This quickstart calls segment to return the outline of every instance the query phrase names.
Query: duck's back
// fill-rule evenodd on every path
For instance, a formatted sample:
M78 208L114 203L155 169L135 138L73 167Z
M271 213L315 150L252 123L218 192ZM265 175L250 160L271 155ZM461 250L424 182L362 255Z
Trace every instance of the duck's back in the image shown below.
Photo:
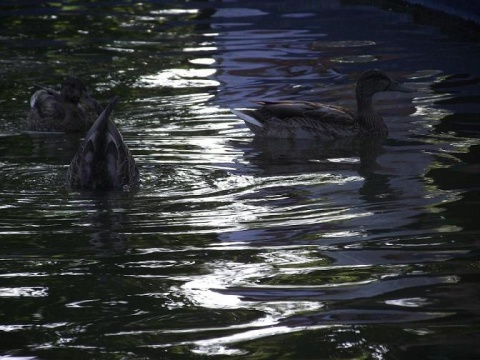
M297 102L287 101L281 101L279 102L257 102L261 105L259 109L251 110L234 111L234 113L243 119L247 125L256 135L268 137L285 138L316 138L320 140L327 141L358 135L359 126L354 114L345 108L329 105L301 101Z
M30 100L31 108L27 118L29 130L33 131L52 132L50 131L61 132L74 132L83 131L87 128L84 119L84 113L77 105L64 100L58 93L46 90L37 90Z

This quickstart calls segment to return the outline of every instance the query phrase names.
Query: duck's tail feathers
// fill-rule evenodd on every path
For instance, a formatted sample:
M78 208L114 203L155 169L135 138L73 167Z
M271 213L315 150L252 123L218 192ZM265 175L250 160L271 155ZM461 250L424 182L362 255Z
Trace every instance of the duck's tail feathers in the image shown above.
M243 120L258 127L263 127L263 124L256 119L252 116L246 113L245 111L246 110L230 109L233 114L234 114Z
M84 139L89 139L90 136L97 131L103 127L107 126L108 119L111 113L118 102L119 98L118 96L114 96L109 103L97 118L86 135Z

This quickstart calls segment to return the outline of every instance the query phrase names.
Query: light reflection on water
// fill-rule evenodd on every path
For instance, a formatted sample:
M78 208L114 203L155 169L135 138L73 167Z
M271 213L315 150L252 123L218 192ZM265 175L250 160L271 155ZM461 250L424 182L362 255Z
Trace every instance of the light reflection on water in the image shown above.
M5 9L4 47L0 64L2 110L0 114L0 240L3 255L0 261L1 352L12 357L61 358L84 356L107 358L104 351L128 358L198 358L205 355L243 358L386 357L390 352L405 358L452 348L457 352L444 358L468 358L476 344L462 339L463 334L475 338L477 317L478 226L475 214L479 187L475 156L479 142L471 115L478 113L479 74L471 59L477 58L479 46L450 39L435 26L414 23L408 14L333 0L318 2L209 3L120 5L114 9L101 2L61 8L44 6L41 17L28 5ZM23 132L25 115L34 82L53 86L73 70L80 73L99 100L105 102L115 93L122 99L113 116L140 166L143 182L138 193L78 194L64 189L65 169L82 137ZM418 90L414 95L382 94L377 98L378 108L384 115L391 134L386 142L359 146L350 142L321 145L313 142L267 141L256 140L228 108L253 106L251 100L288 99L320 100L351 107L354 103L354 78L369 67L379 67Z

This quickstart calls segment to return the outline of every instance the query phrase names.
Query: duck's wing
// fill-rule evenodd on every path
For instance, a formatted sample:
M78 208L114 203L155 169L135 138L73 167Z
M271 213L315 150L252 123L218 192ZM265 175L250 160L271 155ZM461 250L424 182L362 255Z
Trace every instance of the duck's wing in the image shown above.
M88 132L82 144L71 162L67 176L67 183L71 188L80 189L105 190L120 190L126 185L134 185L138 182L139 174L134 160L120 133L113 122L109 117L114 107L118 101L117 95L111 101L97 119Z
M262 112L267 119L284 120L288 120L294 118L309 118L313 120L324 121L345 121L347 122L354 121L355 116L352 112L345 108L337 106L303 101L286 101L268 102L262 101L257 103L262 106L258 110L261 114Z
M285 101L267 102L257 102L260 106L258 109L237 111L235 113L244 120L251 129L258 135L288 138L310 138L315 137L327 140L332 140L343 137L354 136L358 131L358 124L354 114L345 108L335 106L302 101Z

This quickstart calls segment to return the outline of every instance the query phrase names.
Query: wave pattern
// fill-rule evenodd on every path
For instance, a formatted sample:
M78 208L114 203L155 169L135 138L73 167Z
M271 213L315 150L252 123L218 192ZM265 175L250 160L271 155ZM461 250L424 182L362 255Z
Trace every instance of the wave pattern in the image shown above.
M9 358L194 359L207 357L260 359L353 358L397 359L440 356L446 359L473 358L478 352L478 149L479 78L477 45L457 40L435 26L416 23L405 10L386 11L379 7L330 0L318 2L145 2L76 2L65 4L2 3L1 59L0 183L0 352ZM142 179L138 193L71 193L64 187L66 168L82 137L23 132L28 100L35 83L53 86L74 70L86 80L94 96L104 103L116 93L122 99L113 116L139 165ZM376 100L391 132L387 141L365 150L350 142L326 143L256 140L228 108L252 106L252 100L287 99L319 100L354 107L354 78L365 68L381 68L419 90L415 95L383 94Z

